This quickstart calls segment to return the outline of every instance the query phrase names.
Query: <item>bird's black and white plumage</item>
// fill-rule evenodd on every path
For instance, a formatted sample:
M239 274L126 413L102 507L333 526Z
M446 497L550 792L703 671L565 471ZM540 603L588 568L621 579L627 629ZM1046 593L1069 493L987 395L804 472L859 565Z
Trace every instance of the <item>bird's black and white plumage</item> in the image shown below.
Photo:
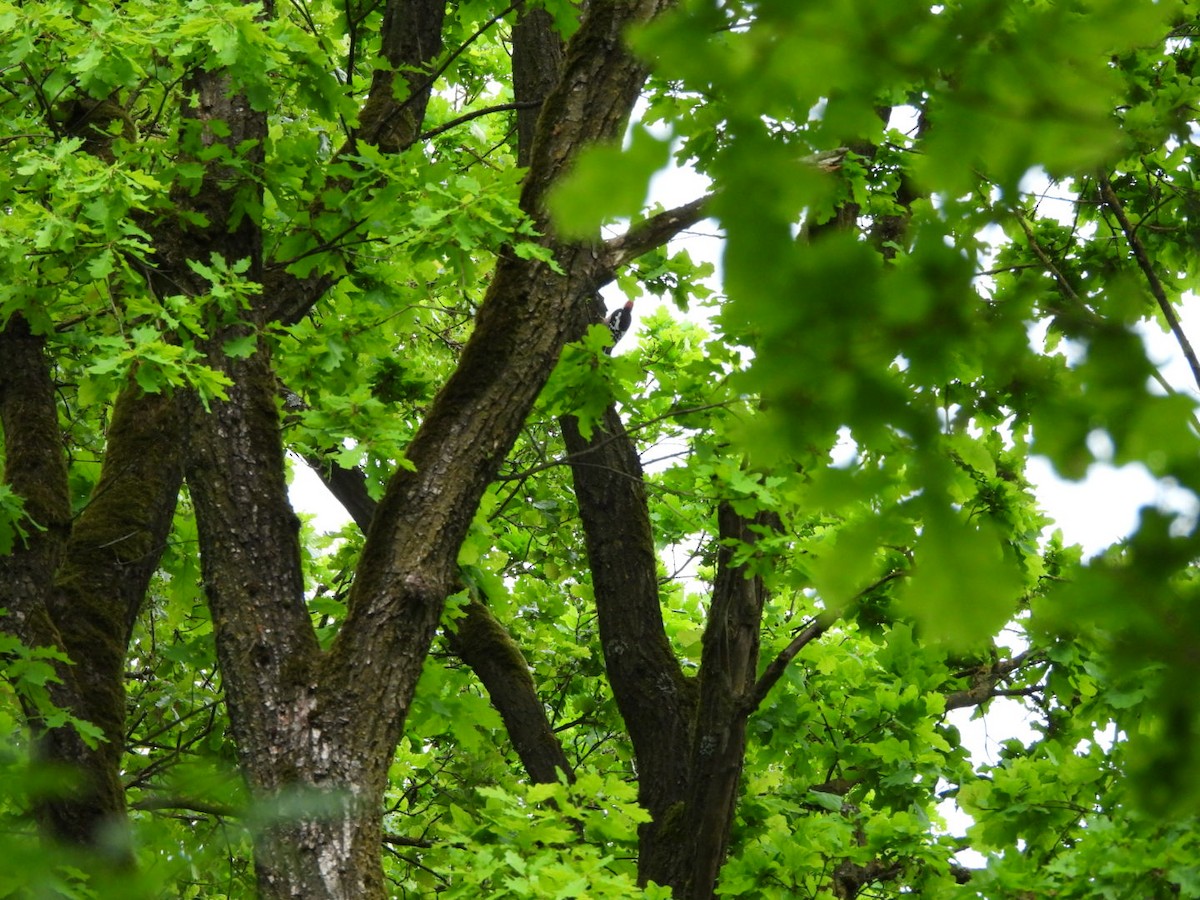
M612 346L615 346L629 329L632 317L633 300L628 300L623 306L610 312L606 321L613 337Z

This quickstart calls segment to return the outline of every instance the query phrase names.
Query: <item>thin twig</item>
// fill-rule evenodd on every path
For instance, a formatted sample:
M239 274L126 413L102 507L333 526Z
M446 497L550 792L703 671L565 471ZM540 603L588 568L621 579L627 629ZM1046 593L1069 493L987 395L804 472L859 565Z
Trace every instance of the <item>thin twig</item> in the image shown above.
M815 617L800 632L768 665L751 690L742 700L739 711L742 715L748 715L756 710L765 699L767 695L782 676L787 667L803 648L823 634L840 618L839 614L827 611ZM891 581L906 575L908 570L896 569L886 574L860 591L854 599L857 600Z
M35 139L52 140L55 136L50 133L21 133L17 134L9 135L0 138L0 146L10 142L26 139Z
M540 105L542 101L520 101L500 104L468 112L445 123L420 134L417 140L427 140L439 135L469 121L482 116L498 112L533 108Z
M586 455L623 435L609 435L602 440L577 454L570 454L557 458L553 458L516 473L497 475L496 482L506 482L524 480L535 474L548 469L569 464L577 457ZM628 425L625 434L630 435L665 420L718 408L727 408L731 402L719 402L689 407L672 409L661 415Z
M130 804L131 808L138 810L151 811L179 810L204 815L211 815L223 818L235 818L241 813L239 809L229 805L175 796L155 796L141 799Z
M1025 218L1018 213L1016 218L1026 236L1030 248L1038 259L1059 285L1061 291L1068 299L1076 303L1080 302L1077 293L1069 282L1059 270L1054 262L1041 246Z
M1154 268L1142 242L1126 213L1123 205L1113 189L1107 174L1100 172L1098 179L1101 189L1101 195L1117 219L1138 264L1147 280L1150 289L1171 331L1187 359L1198 388L1200 388L1200 361L1183 330L1180 322L1167 296L1161 280Z
M342 241L367 221L369 217L364 217L354 221L331 238L286 260L277 261L268 264L268 268L285 268L304 258L320 253L332 251L337 248ZM340 244L343 248L353 243L358 243L382 240L381 238L365 238L354 241Z

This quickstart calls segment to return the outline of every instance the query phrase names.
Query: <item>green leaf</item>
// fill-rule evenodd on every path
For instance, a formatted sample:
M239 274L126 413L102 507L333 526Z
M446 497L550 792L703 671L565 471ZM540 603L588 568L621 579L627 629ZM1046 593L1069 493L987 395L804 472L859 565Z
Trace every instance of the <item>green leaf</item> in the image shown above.
M222 344L222 348L226 355L232 358L247 358L256 352L258 344L258 336L252 332L226 341Z
M551 190L547 200L557 231L565 237L585 238L596 235L601 224L622 217L632 217L642 209L646 197L649 178L666 164L671 142L656 137L642 125L631 128L629 144L625 147L592 147L582 154L569 174Z
M925 517L923 530L915 548L913 571L898 593L898 605L915 619L924 635L956 649L969 649L994 636L1015 614L1023 586L1023 580L1017 565L990 524L964 522L947 511L934 509Z

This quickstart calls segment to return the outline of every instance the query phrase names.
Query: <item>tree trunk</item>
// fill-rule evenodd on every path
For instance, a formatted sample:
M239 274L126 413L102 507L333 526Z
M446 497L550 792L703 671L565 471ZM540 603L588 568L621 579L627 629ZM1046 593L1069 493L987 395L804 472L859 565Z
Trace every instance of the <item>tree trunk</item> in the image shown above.
M246 360L226 358L224 342L266 322L267 309L301 309L302 304L277 296L258 304L252 324L217 328L206 345L210 364L230 377L229 396L205 411L192 401L187 476L196 509L204 573L231 722L242 764L255 796L269 809L294 795L297 803L256 837L256 870L263 897L383 897L380 817L389 764L447 595L457 582L457 552L482 495L511 447L564 344L580 336L595 315L586 301L604 275L595 250L543 237L562 271L538 261L502 255L458 367L436 399L405 454L414 467L393 476L373 516L348 599L348 614L328 653L319 652L304 602L295 521L287 501L273 372L265 345ZM542 201L552 181L587 144L620 136L646 73L620 46L621 34L630 22L656 14L663 2L635 3L596 3L572 41L562 79L545 102L555 110L552 126L539 129L521 199L523 209L544 234L550 232ZM224 138L232 150L261 134L263 116L236 96L217 72L197 75L195 119L225 121ZM246 222L232 233L219 226L192 235L171 266L187 284L186 259L217 252L227 259L251 257L251 278L260 278L260 238ZM228 223L235 174L210 167L202 212L213 223ZM391 114L383 108L371 118L381 129ZM394 4L384 21L396 23L401 5ZM409 121L403 134L420 131Z
M330 651L320 652L304 598L296 520L287 500L274 371L263 331L275 317L296 321L317 303L330 278L302 280L272 272L269 294L251 296L237 317L217 315L199 349L230 382L226 399L147 397L131 390L116 406L104 474L92 507L72 525L65 464L44 344L16 315L0 334L0 414L5 430L6 478L42 529L0 564L0 582L12 611L4 625L30 644L87 649L79 679L65 666L54 700L99 725L111 741L94 752L70 728L47 732L43 745L55 759L71 761L95 773L80 796L45 811L49 830L72 841L94 841L125 809L117 773L122 725L121 671L130 629L165 540L182 474L186 476L198 523L203 575L232 730L256 806L256 869L260 894L269 897L383 897L380 814L388 769L446 595L457 584L456 554L482 495L506 456L565 342L579 338L596 315L587 299L613 274L614 254L555 238L543 202L549 187L589 143L620 139L647 70L622 47L624 31L671 5L665 0L596 0L560 59L544 13L522 17L521 82L546 99L529 148L521 204L557 265L502 254L459 367L440 393L406 453L417 469L393 477L374 516L350 594L348 616ZM247 279L264 283L262 234L252 214L266 138L266 117L219 69L195 69L186 80L180 152L204 166L198 192L176 191L181 218L141 223L154 239L155 265L149 276L165 292L205 296L209 286L188 264L248 260ZM399 152L418 138L440 46L445 2L389 0L383 16L383 61L353 138ZM556 741L536 736L522 751L533 777L547 780L566 767ZM481 613L458 639L463 652L488 669L478 649L491 624ZM225 356L226 342L260 334L257 351L246 359ZM144 503L128 495L125 486L145 488ZM532 716L514 704L505 721ZM525 684L505 692L529 699Z
M561 420L583 523L609 680L636 751L640 801L653 818L639 832L639 881L669 886L678 900L707 900L713 896L736 810L737 791L745 753L745 726L756 673L764 587L747 566L733 566L734 545L754 544L757 531L774 524L768 516L749 523L724 503L719 508L718 570L704 636L699 679L685 679L664 632L658 601L654 547L637 452L615 409L610 407L589 440L582 437L573 418Z
M463 615L445 635L450 650L472 669L487 691L493 705L499 713L515 749L532 781L536 783L555 783L561 776L572 780L573 772L538 694L526 659L513 637L480 600L473 599L462 609ZM365 475L360 471L313 459L309 462L322 481L365 534L376 511L376 504L367 491Z
M0 624L29 646L59 648L75 665L57 667L60 682L47 685L55 705L100 728L104 740L90 748L71 725L45 729L39 710L26 705L40 761L75 773L80 785L69 794L37 802L36 813L43 832L51 841L90 848L120 867L131 861L124 829L126 809L119 768L124 746L124 663L131 630L166 541L181 480L176 403L170 397L145 395L133 384L116 401L108 430L106 455L93 496L74 521L70 520L66 469L44 341L15 315L0 334L0 420L5 428L5 482L25 499L26 511L39 526L12 554L0 558L0 585L9 613Z

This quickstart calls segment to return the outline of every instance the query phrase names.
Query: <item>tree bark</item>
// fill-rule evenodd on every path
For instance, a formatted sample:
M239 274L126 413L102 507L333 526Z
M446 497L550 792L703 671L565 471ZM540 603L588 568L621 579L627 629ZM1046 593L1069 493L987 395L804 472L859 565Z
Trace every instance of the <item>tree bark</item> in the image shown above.
M4 482L24 500L26 537L8 555L0 556L0 582L7 614L0 618L0 626L29 647L50 647L66 652L47 603L70 532L70 505L66 461L59 431L51 370L43 336L33 333L25 318L14 314L0 332L0 422L4 435ZM88 780L83 785L81 801L75 806L53 801L39 804L36 812L43 833L51 839L88 844L114 805L106 790L106 779ZM22 701L35 738L38 755L45 760L90 768L94 754L71 725L49 730L37 709ZM83 705L70 666L56 665L59 682L48 685L51 700L59 707L81 715Z
M636 753L639 784L639 801L656 820L641 830L641 859L653 855L658 827L688 795L691 778L690 759L697 695L695 682L685 677L665 633L660 609L654 543L640 465L635 446L626 433L616 409L609 407L601 423L586 440L572 417L563 417L560 421L574 479L597 606L602 646L609 680Z
M555 29L552 17L543 9L529 9L521 8L512 33L512 64L514 97L522 105L517 111L517 158L519 166L528 166L531 157L533 142L542 105L557 83L561 74L564 55L564 45L560 35Z
M120 776L125 734L125 662L133 628L166 545L182 479L178 401L170 395L147 395L132 382L115 402L106 438L106 450L99 480L87 505L75 520L48 604L69 658L81 705L72 712L101 728L105 740L84 758L63 760L84 771L86 783L95 786L94 826L70 834L71 842L117 850L125 845L125 798ZM78 796L60 802L59 818L72 816L67 810L80 805Z
M517 753L534 783L554 783L563 778L573 780L573 770L553 729L538 695L527 661L511 635L482 602L472 599L466 607L464 616L458 620L456 630L447 634L447 641L451 650L473 670L487 689L492 702L500 714Z
M273 374L265 345L247 360L226 359L223 342L264 324L269 309L298 307L284 297L259 304L252 323L218 328L206 345L210 364L230 377L229 397L205 413L192 401L187 476L196 509L205 578L231 721L245 773L256 795L266 801L290 790L320 804L265 829L256 840L257 881L263 897L382 897L380 810L389 764L446 597L457 581L456 555L481 497L508 452L564 344L580 336L594 316L587 302L601 277L592 251L554 239L541 201L550 184L588 143L619 138L646 73L621 45L621 34L630 23L655 15L666 3L595 3L568 50L563 76L546 102L554 108L553 127L539 127L521 200L562 270L538 261L502 255L458 368L441 391L405 454L416 468L393 476L374 514L349 596L347 617L328 654L319 653L303 598L295 520L287 501ZM216 252L228 259L251 258L251 278L261 278L261 239L247 220L230 233L235 174L209 166L201 210L214 226L189 236L175 264ZM265 118L230 90L219 72L196 76L194 117L205 135L228 134L229 149L262 137ZM395 5L384 19L394 29L397 14L432 15L431 4ZM406 135L420 126L407 118L420 104L403 100ZM404 139L386 128L373 133L383 143ZM219 118L226 129L206 127ZM186 265L171 265L186 278Z
M718 511L719 540L718 567L705 632L698 680L685 678L666 636L659 607L654 546L640 465L635 447L612 406L588 440L571 417L561 419L584 530L609 680L634 746L639 778L639 800L653 818L639 832L639 881L669 886L679 900L709 900L714 894L736 810L737 793L745 752L745 727L756 676L764 587L746 564L734 565L735 551L756 541L758 532L775 523L769 515L748 521L723 502Z
M444 634L450 650L472 669L487 691L492 704L499 713L515 749L532 781L536 783L554 783L561 777L573 780L573 771L537 693L527 660L507 629L493 615L487 605L473 598L463 609L463 616ZM368 530L377 505L367 491L363 472L312 459L310 465L364 533Z
M381 32L381 54L385 63L375 69L369 94L361 112L357 138L374 145L383 152L393 153L408 148L418 137L428 104L433 77L432 64L442 50L442 30L446 9L446 0L388 0L385 7ZM398 93L395 82L398 75L404 80L403 89Z
M779 528L774 514L759 514L752 521L736 513L729 503L723 502L718 507L718 532L721 543L717 554L717 572L702 646L699 699L694 740L691 792L682 821L690 842L690 859L672 873L670 883L679 885L677 896L694 900L712 897L725 856L736 809L739 784L746 750L746 699L754 689L758 661L760 629L765 592L761 577L753 573L753 563L735 564L735 555L755 543L762 530Z
M37 816L44 835L54 842L91 848L121 867L131 862L124 833L125 803L119 764L124 747L124 660L132 628L166 541L181 480L176 400L144 393L131 383L114 405L100 477L87 505L71 522L66 468L44 340L16 315L0 334L0 418L4 426L7 484L25 499L26 511L39 526L24 544L0 559L0 586L10 613L0 623L29 646L57 647L75 664L57 666L60 683L49 685L52 701L72 714L101 728L104 740L91 748L70 725L45 730L37 711L27 707L40 761L73 771L79 780L78 790L37 803Z

